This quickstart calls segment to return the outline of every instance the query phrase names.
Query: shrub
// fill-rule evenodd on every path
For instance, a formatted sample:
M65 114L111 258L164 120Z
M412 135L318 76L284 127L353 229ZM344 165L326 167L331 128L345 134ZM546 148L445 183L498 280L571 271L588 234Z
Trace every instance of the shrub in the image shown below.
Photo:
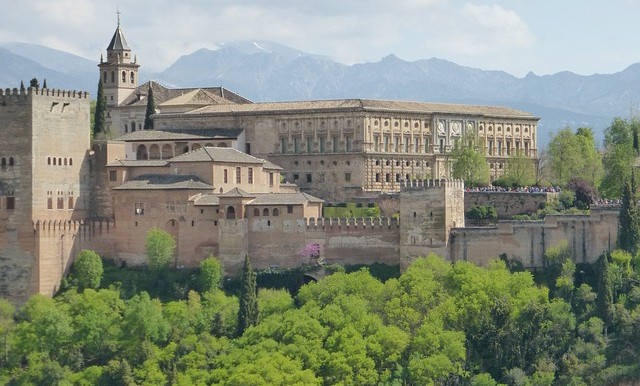
M89 250L83 250L78 255L73 265L73 277L79 289L82 290L86 288L99 288L104 269L102 261L100 257L96 252Z

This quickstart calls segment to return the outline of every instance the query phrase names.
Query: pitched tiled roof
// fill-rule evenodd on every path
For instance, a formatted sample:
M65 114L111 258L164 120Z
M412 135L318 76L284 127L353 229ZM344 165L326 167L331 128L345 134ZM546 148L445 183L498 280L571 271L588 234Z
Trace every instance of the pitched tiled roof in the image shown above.
M169 162L166 160L115 160L106 164L106 166L111 167L119 166L130 167L134 166L139 167L159 167L168 166Z
M255 195L255 199L249 202L247 205L301 205L308 202L315 203L321 203L325 201L305 193L260 193Z
M140 130L125 134L115 140L128 142L149 141L166 141L179 140L202 139L237 139L240 134L242 133L243 129L233 128L213 128L209 129L182 129L160 130Z
M130 180L115 188L117 190L160 190L173 189L206 190L211 191L214 187L204 182L198 177L194 175L182 175L160 174L145 174Z
M252 194L245 191L241 189L236 187L224 193L219 195L219 197L255 197L256 195L257 194Z
M211 92L203 89L198 88L187 91L181 95L168 100L159 104L160 107L167 106L203 106L215 104L234 104L234 102L218 96Z
M243 104L252 103L251 101L222 87L198 88L168 88L155 81L150 81L139 85L119 106L146 106L149 87L153 88L154 102L156 106L160 106L165 102L182 96L195 90L201 90L205 92L210 96L220 98L228 101L232 104Z
M119 25L118 25L113 37L112 38L107 48L108 52L110 50L130 50L123 33Z
M396 101L361 99L343 99L339 100L298 101L286 102L273 102L238 105L212 105L188 112L187 114L243 113L252 114L258 113L265 114L276 112L316 112L329 110L334 111L390 111L420 113L464 114L473 115L509 117L536 118L530 113L508 107L438 103L407 101Z
M321 203L325 201L305 193L257 193L253 194L245 192L239 188L235 188L221 195L217 194L203 194L192 197L195 206L215 206L219 205L219 197L256 197L246 205L262 206L269 205L303 205L308 202L313 203Z
M232 148L210 147L204 147L199 149L180 155L170 159L170 162L207 162L211 161L235 163L242 163L263 164L265 160L262 160Z
M264 161L263 168L269 170L283 170L283 168L270 162L271 161L263 160Z

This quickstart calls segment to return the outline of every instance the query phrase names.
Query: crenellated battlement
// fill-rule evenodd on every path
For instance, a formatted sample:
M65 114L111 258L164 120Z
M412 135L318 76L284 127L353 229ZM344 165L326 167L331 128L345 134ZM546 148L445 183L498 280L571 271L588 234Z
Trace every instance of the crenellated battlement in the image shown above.
M428 189L433 188L459 188L464 189L464 181L459 179L446 179L441 179L412 180L405 180L401 182L401 191L411 191Z
M400 224L400 220L396 218L382 217L377 217L357 218L353 217L351 218L305 218L304 220L306 224L307 230L322 230L345 229L388 228L399 228Z
M31 97L31 98L44 97L52 97L68 99L76 99L85 100L89 99L89 93L85 91L67 90L43 88L38 88L30 87L24 89L12 88L14 89L7 88L3 90L0 88L0 105L5 105L11 102L24 101Z
M104 221L97 220L93 221L77 220L38 220L32 222L33 230L36 231L57 231L80 230L101 230L103 229L108 230L111 228L115 228L115 220L102 220Z

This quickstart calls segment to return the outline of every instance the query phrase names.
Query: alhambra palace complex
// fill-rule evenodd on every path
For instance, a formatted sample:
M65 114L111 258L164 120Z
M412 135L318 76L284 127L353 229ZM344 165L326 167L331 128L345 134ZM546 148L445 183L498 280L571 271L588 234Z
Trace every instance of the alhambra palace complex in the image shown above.
M543 221L502 221L491 227L465 227L464 205L492 203L504 214L533 210L551 197L545 193L466 193L462 182L449 179L449 154L456 139L471 131L483 140L493 179L501 174L507 158L517 150L534 159L537 154L536 132L538 117L511 108L357 99L298 102L254 103L222 87L171 89L154 82L138 85L138 66L119 25L98 67L107 103L107 123L116 140L90 142L90 100L87 93L49 89L0 89L0 296L20 301L37 292L52 295L78 252L89 248L124 265L145 264L145 235L151 227L160 227L176 238L176 267L193 267L210 254L219 258L229 273L236 272L247 254L255 268L292 267L308 262L298 253L308 243L318 243L325 262L349 264L378 262L405 267L412 259L433 252L452 260L469 260L483 265L503 252L530 267L542 267L544 250L566 239L579 262L595 261L602 251L613 247L617 236L618 208L592 208L590 214L549 216ZM373 202L380 193L397 193L400 218L322 219L323 199ZM155 100L154 130L142 130L150 88Z

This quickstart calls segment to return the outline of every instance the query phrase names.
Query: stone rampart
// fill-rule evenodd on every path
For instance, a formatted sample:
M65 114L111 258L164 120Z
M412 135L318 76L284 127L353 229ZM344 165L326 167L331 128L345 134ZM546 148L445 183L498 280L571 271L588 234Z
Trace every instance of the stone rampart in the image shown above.
M464 198L465 210L468 210L474 206L483 205L489 205L495 208L500 219L510 218L515 215L533 213L547 205L558 201L558 193L550 192L519 192L513 191L505 192L483 191L465 191Z
M544 255L547 249L566 240L575 257L575 262L594 263L604 251L615 248L617 238L619 209L615 207L593 207L589 215L548 215L544 220L536 221L502 221L491 227L477 227L455 228L451 230L452 241L449 248L450 254L449 258L453 261L462 260L469 261L486 266L489 262L503 253L509 257L521 261L525 267L534 268L545 266Z

